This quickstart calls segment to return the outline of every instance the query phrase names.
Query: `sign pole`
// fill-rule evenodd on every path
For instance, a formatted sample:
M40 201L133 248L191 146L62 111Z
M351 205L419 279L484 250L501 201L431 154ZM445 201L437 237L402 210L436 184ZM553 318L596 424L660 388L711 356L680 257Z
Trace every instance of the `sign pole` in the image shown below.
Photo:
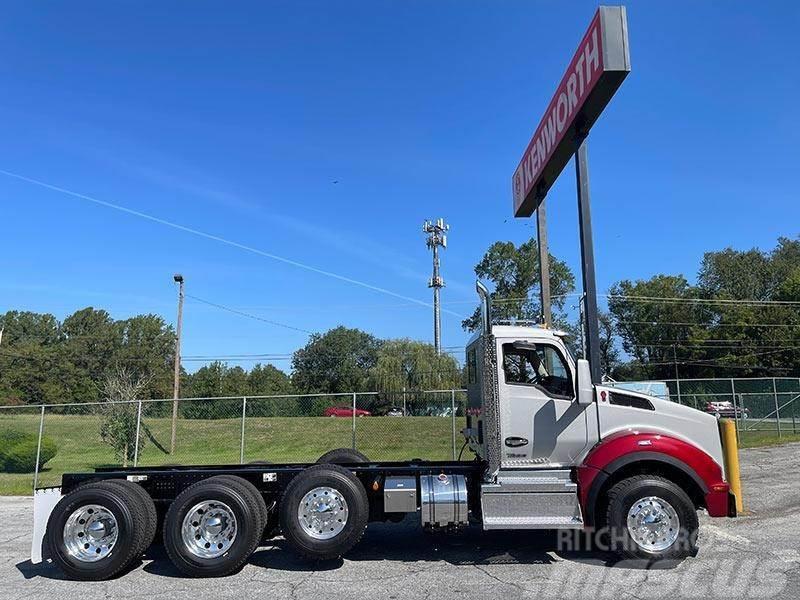
M580 237L582 273L584 296L584 312L587 355L590 365L593 383L597 384L601 383L600 349L597 299L590 205L588 161L588 149L585 135L579 134L576 143L576 172L578 203L578 214Z
M545 203L543 198L536 209L537 223L537 237L538 253L540 276L540 293L541 315L543 324L547 327L552 327L553 323L552 319L549 258Z

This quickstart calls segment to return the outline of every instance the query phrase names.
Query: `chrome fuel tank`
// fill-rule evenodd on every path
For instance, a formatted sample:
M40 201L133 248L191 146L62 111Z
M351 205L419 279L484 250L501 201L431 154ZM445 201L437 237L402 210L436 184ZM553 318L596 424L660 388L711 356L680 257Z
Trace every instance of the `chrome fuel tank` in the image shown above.
M420 490L421 522L424 527L445 527L455 525L464 525L468 523L468 499L465 475L437 474L420 475Z

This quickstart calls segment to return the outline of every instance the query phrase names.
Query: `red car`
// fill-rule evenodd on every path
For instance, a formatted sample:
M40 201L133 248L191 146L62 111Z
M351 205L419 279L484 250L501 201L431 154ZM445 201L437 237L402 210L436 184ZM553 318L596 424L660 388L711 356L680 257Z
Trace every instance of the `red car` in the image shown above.
M360 417L367 416L371 416L371 412L366 410L356 408L355 410L351 407L329 407L324 410L323 415L329 417L352 417L355 411L355 416Z

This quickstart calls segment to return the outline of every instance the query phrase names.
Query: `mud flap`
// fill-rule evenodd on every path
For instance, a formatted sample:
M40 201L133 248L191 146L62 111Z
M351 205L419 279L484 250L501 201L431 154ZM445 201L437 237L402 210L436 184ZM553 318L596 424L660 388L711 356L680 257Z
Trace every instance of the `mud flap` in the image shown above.
M61 498L61 488L47 488L36 490L34 494L34 504L33 529L31 551L31 563L38 564L48 557L47 553L43 547L43 543L49 518L54 508Z

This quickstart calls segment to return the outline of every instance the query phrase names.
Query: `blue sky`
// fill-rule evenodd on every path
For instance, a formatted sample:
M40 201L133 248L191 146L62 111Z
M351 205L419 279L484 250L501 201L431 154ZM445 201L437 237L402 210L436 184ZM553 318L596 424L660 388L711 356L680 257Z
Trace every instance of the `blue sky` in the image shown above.
M443 259L443 345L460 347L466 338L459 321L474 307L473 267L493 240L522 241L532 234L534 221L511 218L510 177L597 5L589 2L172 2L7 2L0 28L0 169L178 224L395 293L400 298L131 215L1 173L0 308L51 312L61 317L87 305L104 308L117 318L150 311L175 321L173 272L184 273L189 294L304 330L322 331L342 323L388 337L431 338L431 310L407 299L429 302L430 257L420 230L423 219L444 216L453 227ZM799 58L796 36L800 10L794 2L673 2L628 3L632 72L590 136L590 165L599 291L617 280L668 272L694 276L704 250L772 246L779 235L797 236L800 211L797 199ZM187 300L184 355L288 354L306 341L307 335ZM551 251L579 271L574 172L571 164L548 195Z

